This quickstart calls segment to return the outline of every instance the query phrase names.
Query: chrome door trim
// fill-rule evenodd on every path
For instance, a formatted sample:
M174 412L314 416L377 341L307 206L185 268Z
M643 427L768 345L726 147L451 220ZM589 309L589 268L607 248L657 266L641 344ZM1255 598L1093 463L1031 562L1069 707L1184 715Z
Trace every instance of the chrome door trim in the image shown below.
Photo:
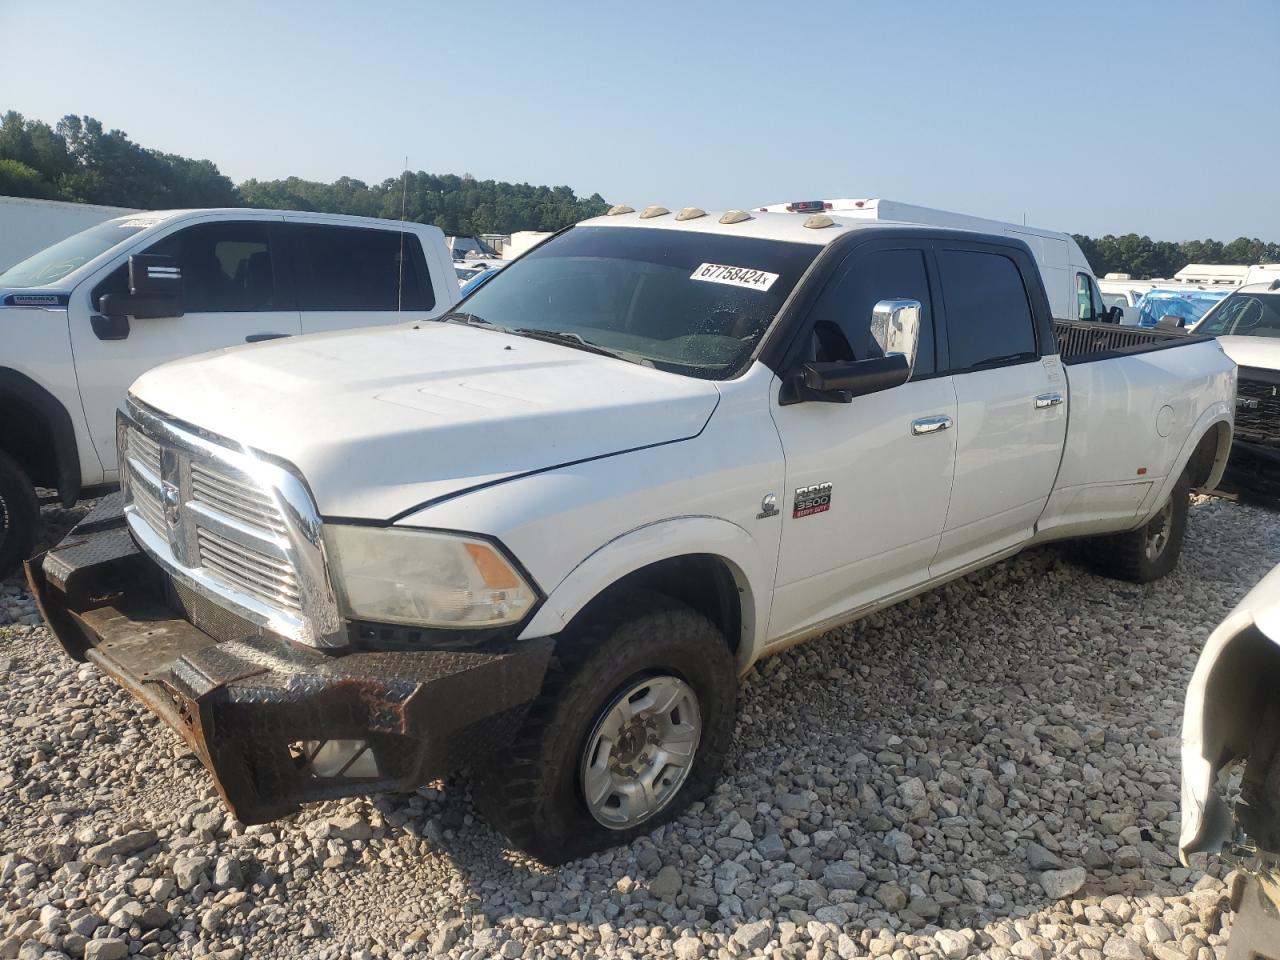
M1063 394L1059 392L1052 392L1039 395L1034 398L1034 404L1037 409L1043 409L1062 404L1064 400Z

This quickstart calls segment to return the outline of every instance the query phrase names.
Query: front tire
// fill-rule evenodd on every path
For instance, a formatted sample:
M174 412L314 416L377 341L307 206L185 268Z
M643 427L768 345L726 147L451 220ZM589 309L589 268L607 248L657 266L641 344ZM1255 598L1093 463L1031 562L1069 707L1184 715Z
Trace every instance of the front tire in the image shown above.
M1169 499L1146 525L1136 530L1112 536L1095 538L1088 543L1092 564L1104 575L1139 583L1148 583L1165 576L1176 567L1184 538L1189 507L1190 483L1185 470L1175 484Z
M0 450L0 580L7 578L19 565L33 553L39 524L39 504L31 482L20 465Z
M726 639L705 616L662 594L641 591L587 614L561 636L542 690L511 746L477 763L474 798L488 821L521 848L551 866L606 847L623 844L669 820L713 788L720 775L733 732L736 707L736 670Z

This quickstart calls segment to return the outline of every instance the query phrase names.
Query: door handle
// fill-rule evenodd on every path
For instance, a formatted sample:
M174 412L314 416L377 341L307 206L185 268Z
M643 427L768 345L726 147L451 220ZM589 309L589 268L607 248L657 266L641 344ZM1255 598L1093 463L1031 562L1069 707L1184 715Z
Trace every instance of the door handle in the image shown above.
M1035 397L1034 404L1037 409L1043 409L1062 404L1064 401L1063 394L1056 392L1039 395Z
M937 415L913 420L911 424L911 432L913 436L925 435L948 429L953 425L952 417L945 415Z
M246 343L256 343L276 339L288 337L292 335L286 333L270 332L264 332L248 335L244 338Z

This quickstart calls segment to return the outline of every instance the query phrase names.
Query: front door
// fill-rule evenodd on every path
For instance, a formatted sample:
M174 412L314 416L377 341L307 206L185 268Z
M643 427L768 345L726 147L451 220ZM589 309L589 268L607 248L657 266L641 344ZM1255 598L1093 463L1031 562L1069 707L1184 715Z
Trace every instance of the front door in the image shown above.
M925 252L919 245L886 241L857 248L834 273L811 310L804 334L808 360L864 359L880 354L869 327L874 305L881 300L905 298L921 302L921 342L910 382L843 403L809 401L782 405L774 395L773 415L782 440L786 466L786 490L781 502L782 537L769 633L772 641L805 632L854 609L913 587L925 578L946 518L955 454L956 397L950 377L937 375L931 290Z
M114 416L132 382L149 368L178 358L261 339L299 334L301 329L284 258L278 255L274 224L264 218L244 221L215 221L181 228L140 252L175 257L182 274L185 308L183 317L130 319L128 333L123 339L102 339L91 320L104 293L128 293L128 262L114 265L104 276L87 281L74 294L70 325L79 388L94 446L110 480L116 465Z

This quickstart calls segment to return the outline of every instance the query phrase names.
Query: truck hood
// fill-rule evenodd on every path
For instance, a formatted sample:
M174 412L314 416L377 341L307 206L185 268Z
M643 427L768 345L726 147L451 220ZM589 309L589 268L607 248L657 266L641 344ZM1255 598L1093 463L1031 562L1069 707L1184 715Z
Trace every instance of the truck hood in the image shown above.
M1179 848L1184 865L1192 853L1218 850L1233 832L1231 813L1224 802L1218 782L1219 774L1232 758L1245 752L1261 721L1259 699L1251 694L1257 683L1272 686L1280 683L1280 676L1267 672L1267 665L1274 662L1275 648L1280 647L1280 565L1258 583L1209 636L1186 692L1182 733L1181 826Z
M1280 338L1245 336L1221 336L1217 338L1224 351L1239 367L1250 367L1280 371Z
M280 457L297 468L310 486L322 516L388 520L429 501L516 475L697 436L718 404L719 392L714 384L555 344L454 324L429 321L303 337L217 351L154 368L134 382L131 395L154 409L251 449Z

